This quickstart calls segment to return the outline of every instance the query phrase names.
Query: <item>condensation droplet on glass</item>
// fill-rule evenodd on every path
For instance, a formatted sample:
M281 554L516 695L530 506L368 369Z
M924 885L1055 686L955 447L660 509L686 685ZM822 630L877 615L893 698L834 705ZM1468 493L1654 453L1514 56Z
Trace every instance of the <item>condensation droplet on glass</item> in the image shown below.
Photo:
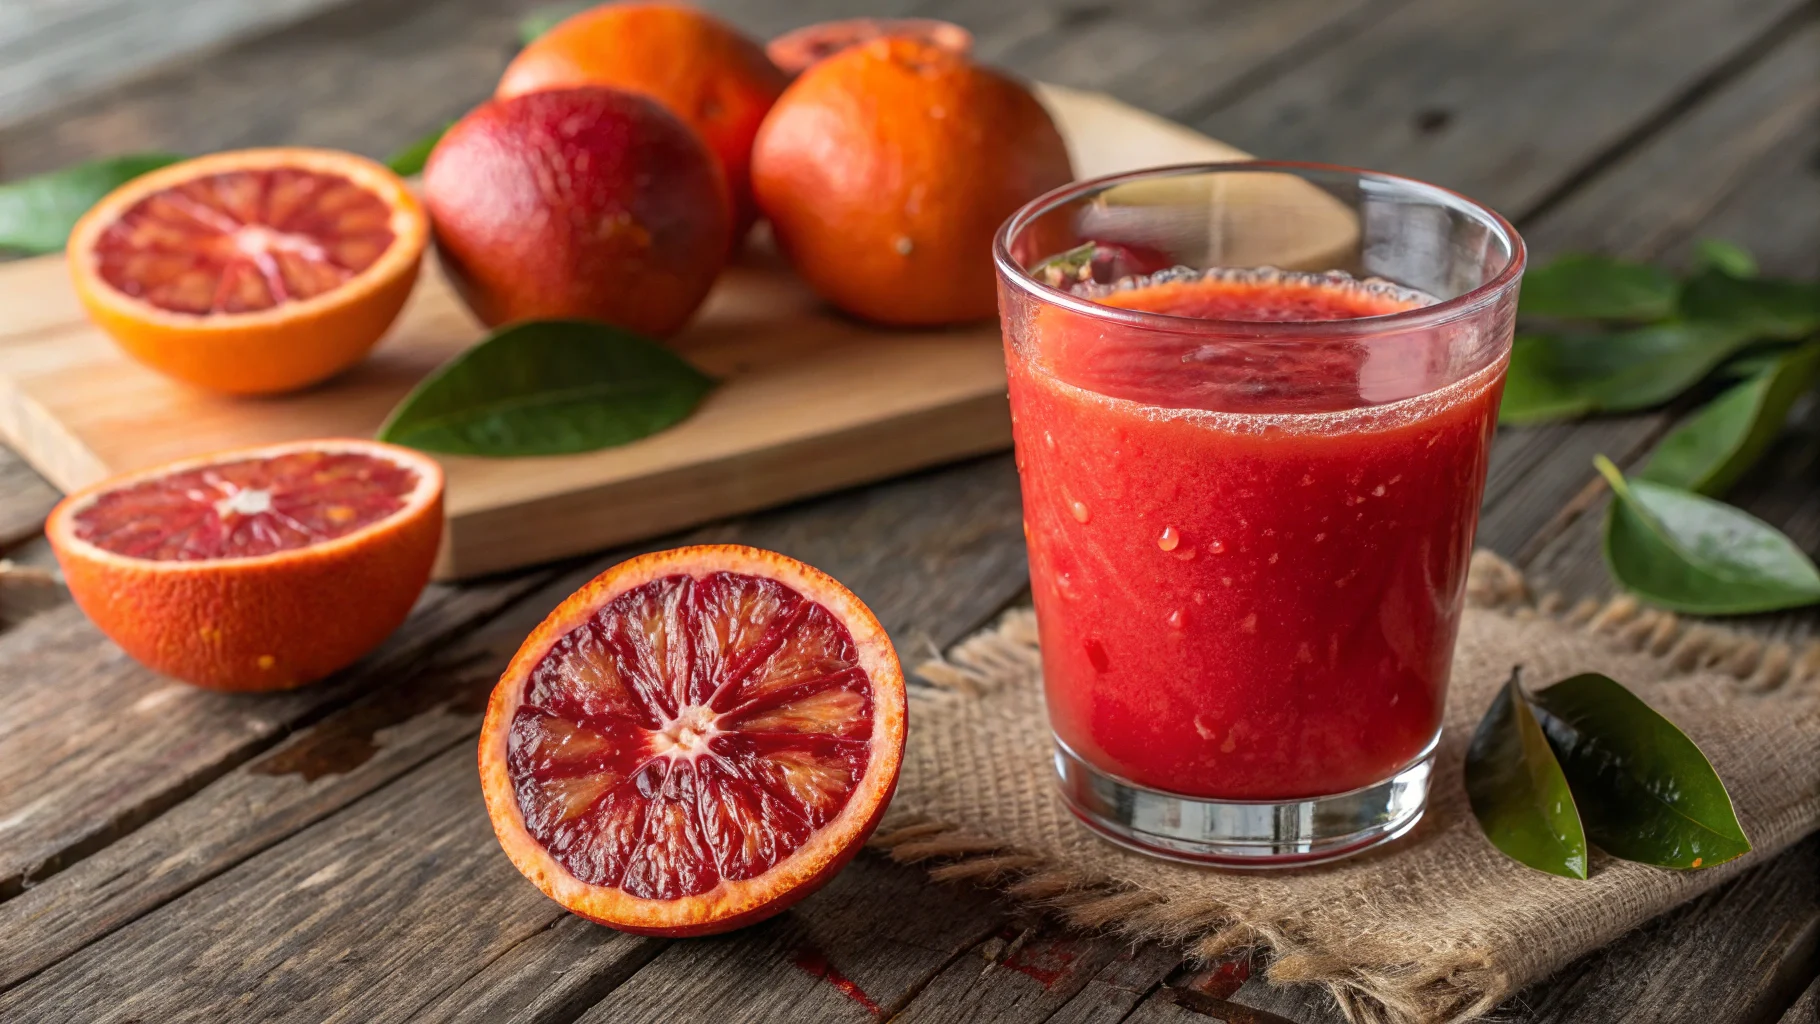
M1386 491L1385 485L1381 484L1373 488L1372 494L1375 496L1381 497L1385 495Z
M1194 559L1196 552L1196 548L1192 547L1181 548L1174 552L1175 556L1180 560L1186 561Z
M1311 474L1304 474L1299 482L1300 486L1310 486L1314 484L1314 479Z
M1165 552L1174 551L1180 543L1180 536L1173 526L1166 526L1162 531L1157 540L1158 547Z
M1327 534L1323 532L1319 533L1316 533L1313 538L1316 543L1322 542L1326 538Z
M1166 617L1166 623L1173 630L1179 631L1183 629L1185 620L1183 609L1178 608L1170 611Z
M1204 721L1205 715L1197 714L1193 719L1193 725L1198 734L1205 740L1211 741L1217 735L1217 731L1208 722Z
M1208 547L1211 554L1221 554L1225 549L1224 543L1217 538L1209 542Z
M1268 556L1267 562L1270 564L1276 564L1279 560L1279 554L1274 552Z
M1090 517L1090 511L1084 503L1077 500L1071 503L1071 512L1074 518L1079 522L1084 524L1088 522Z
M1052 450L1056 448L1056 443L1052 434L1048 431L1044 431L1044 439L1046 446Z
M1205 592L1196 590L1191 593L1191 598L1194 604L1202 606L1205 602Z
M1239 627L1242 632L1249 634L1255 634L1257 631L1257 626L1258 618L1255 612L1249 614L1239 623Z

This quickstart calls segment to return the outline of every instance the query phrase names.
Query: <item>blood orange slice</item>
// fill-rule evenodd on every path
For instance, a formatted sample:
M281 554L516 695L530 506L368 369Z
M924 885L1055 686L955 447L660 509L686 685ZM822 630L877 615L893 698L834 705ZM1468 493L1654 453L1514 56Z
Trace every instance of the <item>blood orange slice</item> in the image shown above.
M53 510L45 529L75 601L105 634L136 659L161 672L208 688L243 691L283 689L319 679L366 654L402 623L427 581L440 541L443 474L435 461L409 450L371 441L323 439L244 449L183 461L113 479L69 496Z
M641 556L605 572L564 601L525 641L493 692L481 737L478 759L485 798L496 833L508 857L527 878L570 911L618 929L648 934L693 935L724 931L773 915L814 890L850 859L876 825L897 780L905 734L905 690L897 657L882 627L859 600L831 577L782 555L740 546L714 544Z
M266 149L229 152L182 162L132 180L101 200L74 228L66 250L77 292L91 316L135 358L168 375L206 389L235 393L288 391L329 377L363 358L397 316L414 282L427 236L427 218L401 179L383 166L353 154L313 149Z
M852 46L878 38L904 38L930 44L964 57L971 53L973 41L972 34L960 25L936 19L914 18L854 18L812 24L781 35L767 44L766 55L785 73L794 76L822 60Z

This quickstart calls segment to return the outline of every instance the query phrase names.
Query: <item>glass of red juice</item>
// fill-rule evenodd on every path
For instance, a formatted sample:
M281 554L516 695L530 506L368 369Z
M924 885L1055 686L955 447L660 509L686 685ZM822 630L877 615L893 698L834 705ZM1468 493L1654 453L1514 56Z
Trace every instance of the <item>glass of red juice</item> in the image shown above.
M995 248L1014 434L1056 769L1064 801L1082 821L1117 842L1164 857L1231 866L1293 866L1349 855L1405 834L1423 814L1512 330L1525 249L1512 226L1492 210L1446 190L1401 177L1320 165L1250 162L1157 168L1074 184L1034 201L1006 222Z

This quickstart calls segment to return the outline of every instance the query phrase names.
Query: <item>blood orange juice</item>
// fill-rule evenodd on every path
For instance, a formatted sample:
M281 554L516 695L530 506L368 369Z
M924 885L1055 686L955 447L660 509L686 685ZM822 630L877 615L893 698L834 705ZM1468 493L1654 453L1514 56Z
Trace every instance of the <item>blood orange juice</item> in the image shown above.
M1509 239L1454 262L1442 244L1388 273L1371 273L1371 230L1385 212L1348 206L1316 174L1357 172L1277 171L1276 188L1327 205L1338 238L1325 254L1365 274L1219 266L1200 231L1144 227L1158 203L1121 206L1087 184L1013 219L1000 250L1012 414L1049 711L1064 794L1077 814L1119 840L1169 855L1229 863L1303 862L1351 852L1400 833L1419 816L1443 707L1467 567L1508 351L1521 244L1494 213L1452 231L1478 243ZM1477 209L1445 192L1407 182L1412 193L1448 211ZM1207 207L1206 189L1181 189L1189 213ZM1059 257L1040 248L1059 233L1069 248ZM1193 238L1191 254L1168 239ZM1228 237L1226 256L1247 251Z

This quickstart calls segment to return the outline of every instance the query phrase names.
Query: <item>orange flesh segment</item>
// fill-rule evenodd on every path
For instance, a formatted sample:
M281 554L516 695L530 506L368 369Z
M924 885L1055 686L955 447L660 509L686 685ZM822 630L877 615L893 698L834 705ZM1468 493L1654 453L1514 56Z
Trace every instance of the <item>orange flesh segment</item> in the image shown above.
M392 208L382 197L341 176L293 167L233 171L203 176L141 198L101 233L94 246L100 278L117 291L167 311L198 315L252 313L319 296L338 287L375 263L396 240L391 228Z
M261 556L306 547L349 534L386 518L403 508L419 483L417 472L386 460L355 452L297 451L265 458L234 461L186 470L103 493L73 517L76 537L116 554L157 561L189 561Z
M775 580L730 571L701 577L666 576L622 594L558 641L530 673L508 739L507 768L528 833L578 880L647 899L670 900L706 893L722 881L755 878L785 859L844 809L869 765L874 693L849 630L825 608Z

